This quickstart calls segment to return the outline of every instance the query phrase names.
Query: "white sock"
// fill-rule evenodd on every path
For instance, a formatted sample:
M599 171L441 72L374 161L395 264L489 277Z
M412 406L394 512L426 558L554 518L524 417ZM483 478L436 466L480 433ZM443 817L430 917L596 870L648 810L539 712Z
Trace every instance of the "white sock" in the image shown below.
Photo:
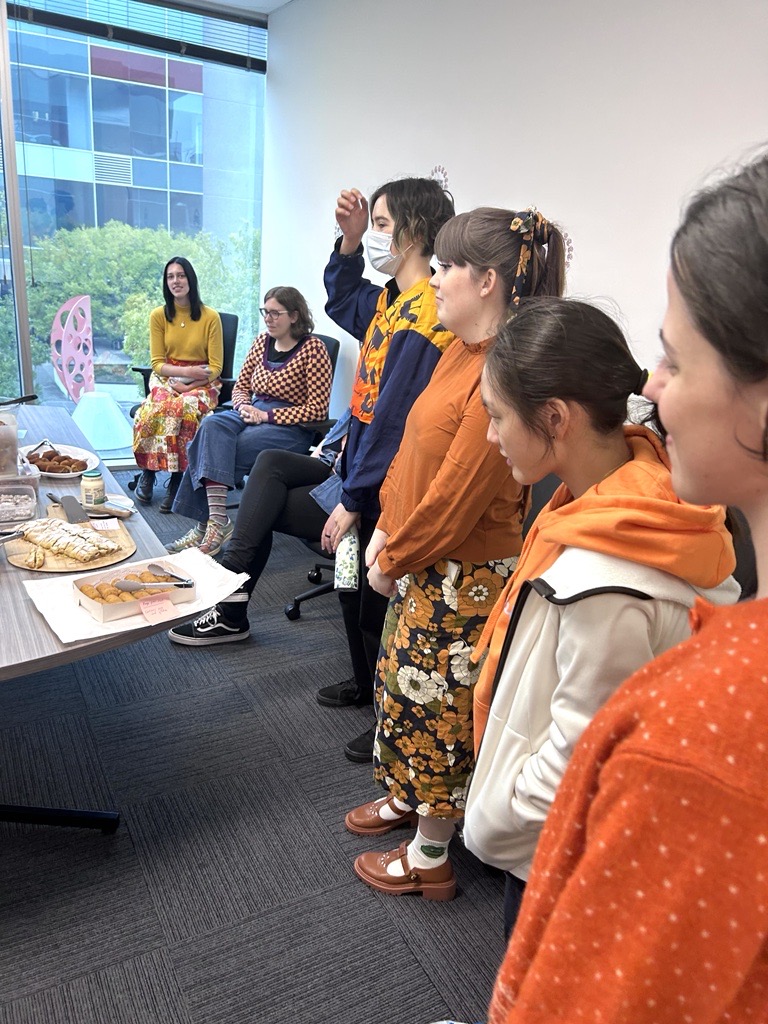
M407 859L410 867L419 870L424 870L440 866L448 861L448 850L450 838L443 842L425 837L421 831L421 826L419 826L416 835L406 850ZM401 877L405 875L403 858L390 862L387 866L387 874L393 877Z
M378 809L378 814L381 819L385 821L393 821L398 819L411 810L409 805L396 798L391 798L384 797Z

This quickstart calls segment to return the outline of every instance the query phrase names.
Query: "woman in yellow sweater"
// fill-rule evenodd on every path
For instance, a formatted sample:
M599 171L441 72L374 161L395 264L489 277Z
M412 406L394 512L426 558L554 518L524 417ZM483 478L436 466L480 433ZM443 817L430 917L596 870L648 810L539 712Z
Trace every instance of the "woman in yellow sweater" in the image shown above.
M521 297L561 293L564 283L564 247L561 232L537 212L483 208L455 217L440 229L434 247L440 268L431 280L442 325L458 336L441 359L426 389L411 408L402 443L380 492L382 513L366 556L371 587L391 598L379 656L378 727L374 750L374 775L389 795L358 807L346 816L347 829L359 835L381 835L402 824L419 823L415 840L385 854L367 853L357 858L354 870L367 885L387 893L421 892L426 898L451 899L456 885L447 852L456 819L462 817L467 779L474 765L471 706L476 673L468 657L520 551L526 495L487 438L487 420L479 390L487 348Z
M152 370L148 395L135 416L133 449L137 464L143 472L136 488L136 499L143 504L151 504L156 472L162 469L171 473L169 491L159 510L170 513L174 496L187 464L187 446L194 436L203 417L216 407L221 387L220 376L223 364L223 343L221 321L217 311L201 303L197 276L190 262L183 257L175 256L165 265L162 283L165 304L153 310L150 316L150 355Z

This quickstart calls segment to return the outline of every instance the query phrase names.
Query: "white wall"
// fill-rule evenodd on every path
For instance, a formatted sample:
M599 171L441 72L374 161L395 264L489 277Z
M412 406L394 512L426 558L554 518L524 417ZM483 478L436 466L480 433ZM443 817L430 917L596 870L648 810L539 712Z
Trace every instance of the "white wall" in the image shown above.
M570 232L576 250L569 278L569 294L614 301L639 359L649 366L655 362L669 240L685 197L715 167L734 160L768 139L768 2L758 0L538 0L294 0L269 18L262 285L293 283L308 295L320 331L341 334L323 313L322 273L333 239L335 197L340 187L355 185L367 193L387 179L406 174L426 174L437 163L445 165L459 212L478 205L535 206ZM335 415L345 406L357 350L347 336L332 400Z

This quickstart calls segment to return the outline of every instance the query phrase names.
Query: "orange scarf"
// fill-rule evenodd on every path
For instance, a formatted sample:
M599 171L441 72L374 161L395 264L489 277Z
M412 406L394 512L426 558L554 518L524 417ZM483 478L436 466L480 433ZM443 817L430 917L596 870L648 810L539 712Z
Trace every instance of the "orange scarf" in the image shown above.
M724 581L736 566L732 540L725 526L725 513L721 506L694 506L679 500L672 489L669 459L661 442L653 432L643 426L626 426L623 431L632 454L631 459L575 500L565 484L560 486L533 524L525 540L517 568L492 611L472 657L477 663L487 648L489 653L474 692L474 729L476 753L487 722L500 656L517 596L524 581L539 578L569 546L607 554L662 570L701 588L711 588Z

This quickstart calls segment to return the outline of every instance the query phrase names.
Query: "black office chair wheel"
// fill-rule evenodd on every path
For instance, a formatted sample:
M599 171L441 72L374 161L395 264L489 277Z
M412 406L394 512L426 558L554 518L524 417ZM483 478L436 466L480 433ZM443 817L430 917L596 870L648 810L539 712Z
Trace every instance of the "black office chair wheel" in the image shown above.
M323 582L323 578L322 569L316 567L308 572L307 577L309 582L316 585Z
M284 609L284 613L289 620L294 621L299 619L301 615L301 610L299 605L295 602L287 603Z

